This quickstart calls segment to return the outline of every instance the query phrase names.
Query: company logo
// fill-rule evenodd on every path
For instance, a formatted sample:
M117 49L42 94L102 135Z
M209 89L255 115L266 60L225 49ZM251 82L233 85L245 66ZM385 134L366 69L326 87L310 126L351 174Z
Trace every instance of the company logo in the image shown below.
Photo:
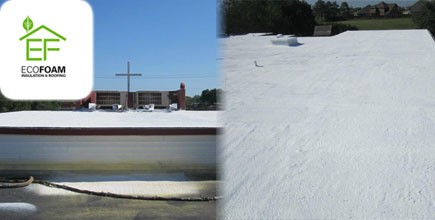
M18 39L21 41L26 40L26 61L47 61L48 52L60 51L60 48L54 45L62 41L66 41L66 38L53 30L43 25L33 30L33 22L28 15L23 22L22 26L26 30L27 34ZM22 77L66 77L66 66L21 66L21 71ZM45 38L36 37L36 35L40 36L43 31Z
M25 39L26 41L26 61L46 61L48 56L48 52L55 51L60 51L60 48L53 46L61 40L66 41L66 38L53 30L49 28L44 25L42 25L32 31L33 25L33 21L27 16L23 23L23 27L28 33L18 39L21 41ZM45 35L51 37L43 38L34 37L36 33L40 32L40 31L44 30L50 35Z
M92 89L93 83L93 16L92 9L87 1L79 0L14 0L0 1L0 64L0 83L1 93L10 99L23 100L77 100L87 96Z

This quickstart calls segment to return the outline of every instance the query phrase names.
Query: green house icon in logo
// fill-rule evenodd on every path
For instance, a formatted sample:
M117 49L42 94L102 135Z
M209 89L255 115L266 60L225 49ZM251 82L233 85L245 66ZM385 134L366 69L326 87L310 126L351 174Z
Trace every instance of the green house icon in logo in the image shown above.
M56 47L50 45L61 40L66 41L66 38L58 33L49 28L44 25L42 25L37 28L23 36L19 40L21 41L26 39L26 61L47 61L47 51L59 51L60 49ZM48 38L33 38L30 36L42 30L44 30L52 36ZM28 16L23 23L23 27L28 31L33 27L33 23ZM39 56L31 57L29 52L39 52Z

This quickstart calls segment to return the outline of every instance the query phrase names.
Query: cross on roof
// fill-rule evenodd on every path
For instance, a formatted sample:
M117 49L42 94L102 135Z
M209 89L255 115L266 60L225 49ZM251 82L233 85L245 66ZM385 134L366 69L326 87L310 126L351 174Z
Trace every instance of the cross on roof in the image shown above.
M130 62L128 62L127 65L127 73L116 73L115 76L127 76L127 87L128 91L126 99L126 105L125 103L126 108L128 108L129 102L128 98L129 100L130 88L130 76L142 76L142 74L140 73L130 73Z
M119 76L127 76L127 83L128 93L130 93L130 76L142 76L142 74L140 73L130 73L130 64L128 61L127 66L127 73L117 73L114 75Z

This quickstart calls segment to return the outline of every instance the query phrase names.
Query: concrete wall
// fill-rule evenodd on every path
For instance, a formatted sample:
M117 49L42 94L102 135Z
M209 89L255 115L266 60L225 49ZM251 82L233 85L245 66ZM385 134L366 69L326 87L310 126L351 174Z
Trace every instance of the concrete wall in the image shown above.
M123 106L127 106L128 102L127 104L127 99L128 93L126 91L122 91L121 93L120 91L120 99L121 99L119 104L121 104Z
M166 107L170 105L171 104L168 95L169 97L169 91L164 91L160 92L162 93L162 106L165 106Z

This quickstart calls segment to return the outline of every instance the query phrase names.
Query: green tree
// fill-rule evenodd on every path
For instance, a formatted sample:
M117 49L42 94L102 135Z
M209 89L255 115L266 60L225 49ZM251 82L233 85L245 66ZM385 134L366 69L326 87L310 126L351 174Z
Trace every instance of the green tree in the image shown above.
M313 7L313 12L315 16L318 20L318 21L323 22L325 21L326 11L326 5L325 1L321 0L317 0Z
M221 18L223 33L228 35L233 34L260 33L259 32L267 33L270 32L275 33L305 35L312 33L312 31L306 31L306 29L313 29L315 23L311 22L312 13L311 9L308 3L296 0L254 0L222 0L220 8Z
M207 89L202 91L200 95L196 95L192 97L188 96L186 96L186 106L188 110L209 110L212 106L215 110L217 104L219 101L222 94L222 90L218 89L214 88L216 89Z
M45 102L39 101L16 101L10 100L5 97L0 93L0 112L22 111L25 110L59 110L61 106L60 102L52 101L43 101Z
M352 17L353 17L353 15L352 11L347 2L342 2L339 8L339 12L342 17L346 20Z
M31 110L31 107L30 102L16 101L12 101L8 99L5 97L0 93L0 112L21 111L19 110Z
M200 107L201 102L200 98L202 98L198 95L196 95L192 97L188 96L186 96L186 108L189 110L196 109Z
M435 38L435 0L431 0L433 1L424 1L423 7L421 12L413 14L413 19L416 24L420 28L428 29L432 34ZM424 0L419 0L422 1Z
M336 35L343 32L350 30L357 30L359 29L355 26L348 24L339 23L335 23L333 24L332 25L332 35Z
M282 27L288 31L283 31L283 33L287 33L294 34L300 36L310 36L313 34L315 23L315 19L312 12L311 7L308 3L300 1L291 1L290 3L282 7L282 12L285 19L286 25Z
M326 12L325 19L328 21L336 21L339 13L338 5L336 1L332 2L328 1L326 3Z
M35 102L31 102L31 110L59 110L61 106L61 103L56 101L42 101L44 102L38 101L33 101Z
M216 104L217 100L217 96L216 91L217 91L216 89L212 89L212 90L207 89L207 90L202 91L201 96L201 102L205 104L207 106Z
M222 17L222 22L224 25L224 34L241 34L249 32L260 32L266 29L271 29L272 24L271 23L267 15L270 8L271 3L266 0L247 1L239 0L223 0L221 9Z

